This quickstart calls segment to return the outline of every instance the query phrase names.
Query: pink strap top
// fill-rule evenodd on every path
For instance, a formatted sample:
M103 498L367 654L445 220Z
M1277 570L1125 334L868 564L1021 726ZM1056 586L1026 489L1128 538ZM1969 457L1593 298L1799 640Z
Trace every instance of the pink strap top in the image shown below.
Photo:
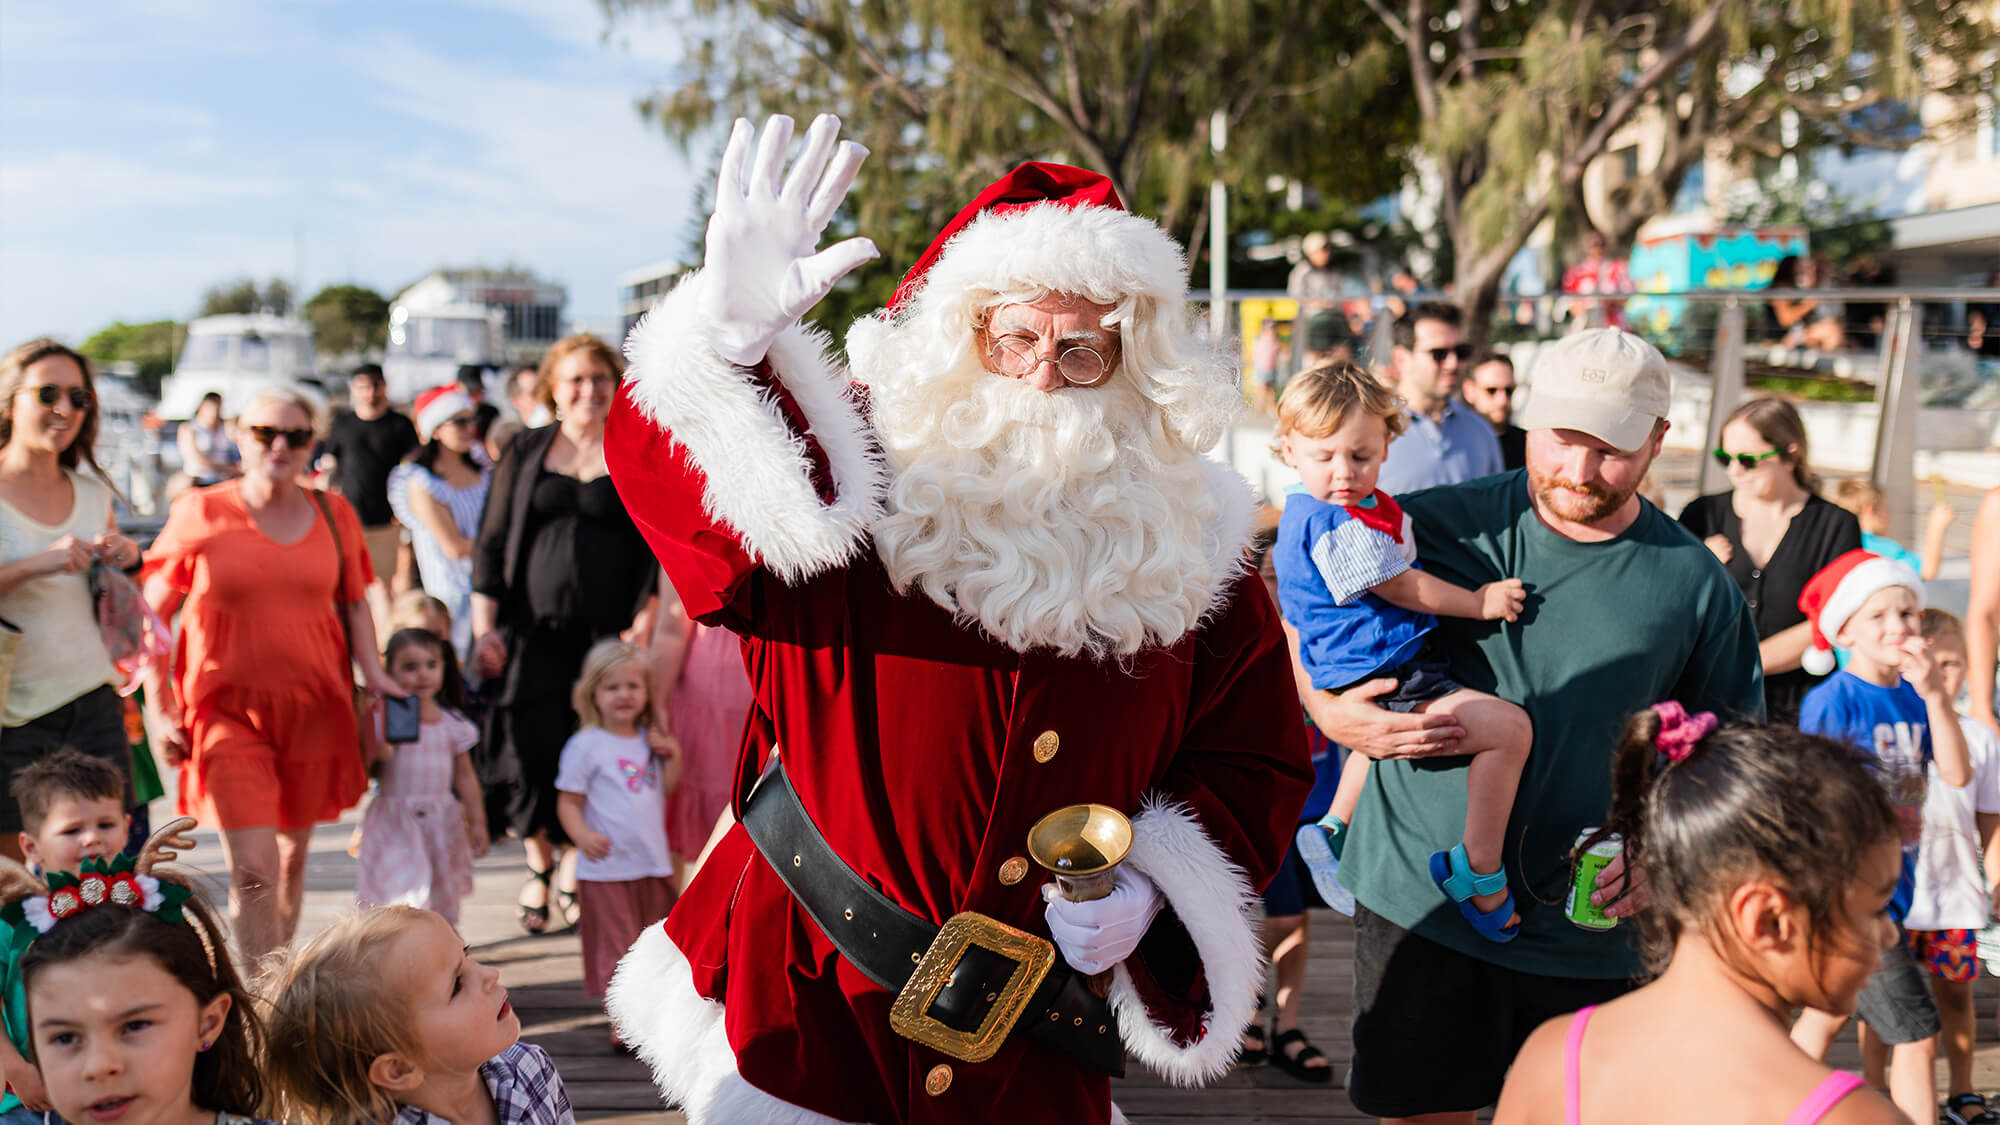
M1851 1072L1835 1071L1822 1080L1787 1116L1783 1125L1817 1125L1843 1099L1865 1083L1860 1076ZM1595 1005L1578 1010L1572 1018L1566 1039L1564 1063L1566 1098L1566 1125L1581 1125L1580 1108L1580 1051L1584 1031Z

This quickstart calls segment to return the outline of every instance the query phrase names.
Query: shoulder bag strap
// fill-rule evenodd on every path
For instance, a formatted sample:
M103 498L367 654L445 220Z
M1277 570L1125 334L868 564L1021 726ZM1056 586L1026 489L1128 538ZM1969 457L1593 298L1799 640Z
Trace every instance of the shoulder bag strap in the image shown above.
M353 640L347 614L350 599L344 597L346 586L346 574L344 544L337 524L325 495L322 490L307 488L307 492L311 495L332 536L336 550L336 577L335 602L336 614L341 626L349 660L351 661Z

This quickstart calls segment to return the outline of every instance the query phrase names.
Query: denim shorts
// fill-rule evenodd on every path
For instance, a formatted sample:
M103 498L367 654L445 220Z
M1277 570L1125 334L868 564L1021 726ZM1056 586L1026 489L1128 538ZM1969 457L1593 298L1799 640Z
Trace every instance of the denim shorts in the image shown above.
M1394 668L1378 671L1335 690L1344 691L1358 683L1388 677L1398 680L1397 687L1373 700L1379 706L1395 712L1414 712L1419 705L1463 689L1463 685L1454 679L1442 649L1435 640L1435 634L1428 634L1414 657Z

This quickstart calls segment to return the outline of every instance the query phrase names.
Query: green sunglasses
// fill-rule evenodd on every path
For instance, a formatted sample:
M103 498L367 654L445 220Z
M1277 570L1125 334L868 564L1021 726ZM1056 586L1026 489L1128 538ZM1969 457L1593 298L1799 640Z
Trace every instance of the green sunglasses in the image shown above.
M1731 454L1720 448L1712 450L1712 455L1718 465L1727 468L1733 459L1745 471L1754 469L1765 460L1782 455L1782 450L1772 450L1756 454L1745 453Z

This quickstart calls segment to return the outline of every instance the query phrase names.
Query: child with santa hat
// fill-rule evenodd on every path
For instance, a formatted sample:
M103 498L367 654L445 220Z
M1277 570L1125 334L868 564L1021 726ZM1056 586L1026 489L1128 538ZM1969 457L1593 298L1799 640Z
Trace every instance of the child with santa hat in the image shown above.
M1934 1062L1940 1018L1923 972L1902 936L1902 921L1910 905L1921 830L1927 767L1934 762L1939 780L1960 789L1973 779L1969 752L1939 666L1919 631L1924 594L1922 580L1904 563L1857 549L1840 556L1806 583L1799 603L1812 625L1812 646L1802 662L1815 675L1832 671L1835 644L1849 652L1848 665L1809 691L1802 702L1799 729L1850 743L1872 753L1903 827L1903 870L1887 911L1898 932L1858 1000L1856 1015L1891 1051L1889 1083L1892 1101L1915 1121L1935 1116ZM1794 1027L1792 1037L1807 1052L1823 1058L1845 1017L1807 1010Z

